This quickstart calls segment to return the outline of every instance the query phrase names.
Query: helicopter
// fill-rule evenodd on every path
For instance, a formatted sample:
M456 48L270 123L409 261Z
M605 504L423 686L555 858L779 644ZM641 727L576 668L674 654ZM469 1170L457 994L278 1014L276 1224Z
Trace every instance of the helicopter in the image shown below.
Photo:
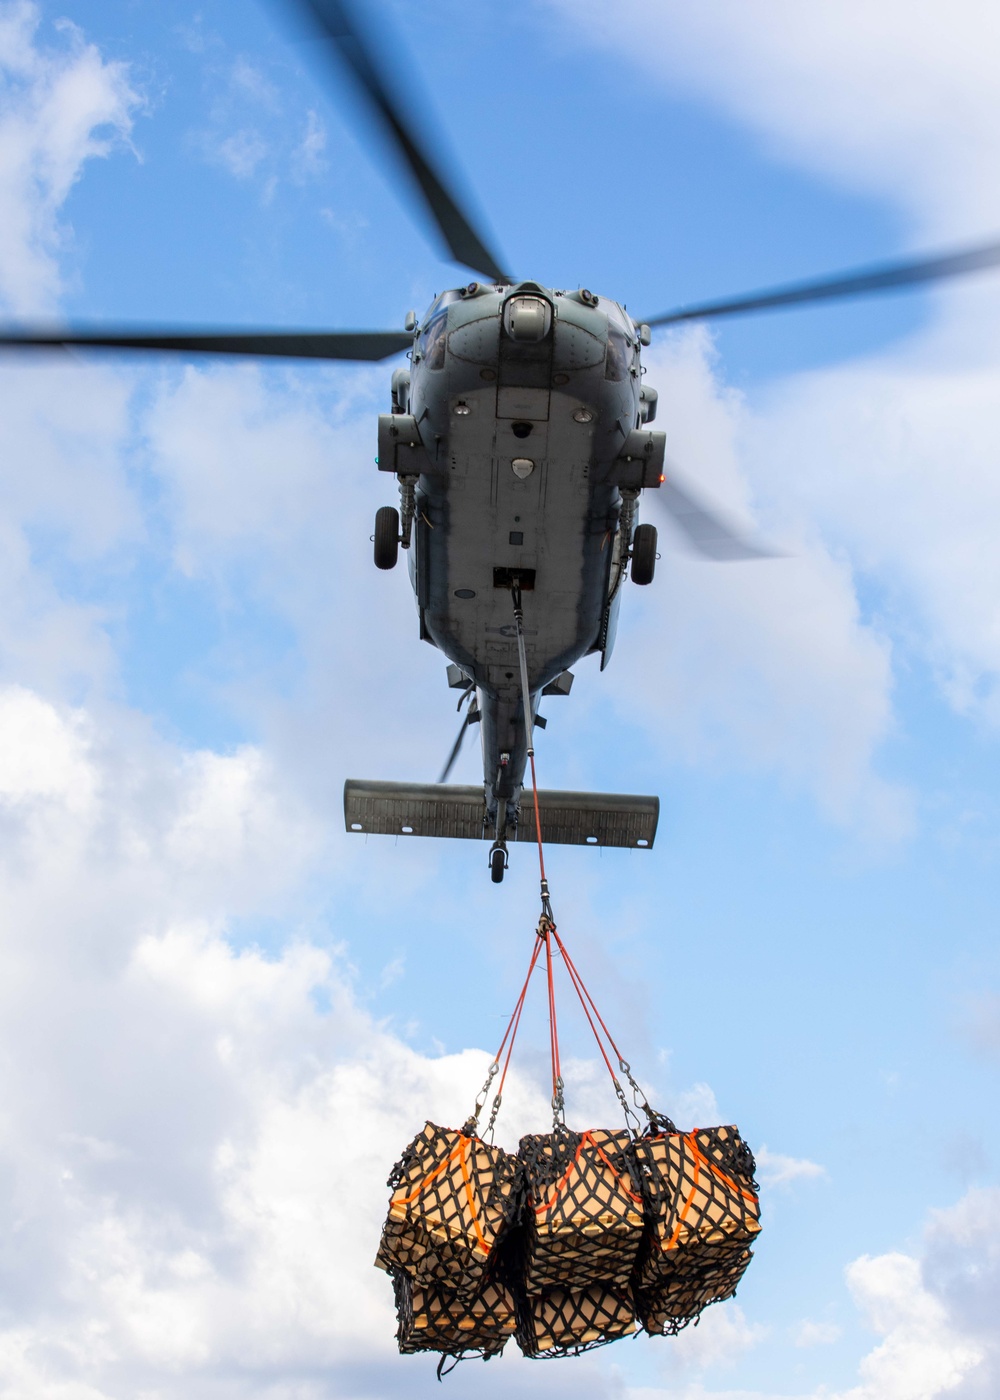
M647 587L654 579L658 542L656 526L639 518L644 491L653 492L691 547L712 560L765 558L772 552L739 536L666 465L666 433L654 428L658 393L644 382L642 353L659 327L890 291L1000 266L1000 243L876 267L635 318L615 299L587 288L553 288L514 275L475 225L404 106L349 0L296 0L403 165L451 260L475 278L438 295L421 318L410 311L401 330L323 331L12 327L0 330L0 345L12 348L66 347L375 362L407 356L391 374L390 411L379 417L377 470L395 481L400 502L377 510L373 538L375 567L389 571L405 553L417 608L419 637L443 652L462 717L459 735L437 784L347 781L343 794L347 831L488 840L491 880L502 881L512 844L544 837L547 842L652 849L660 804L653 796L533 790L527 801L525 783L542 696L568 696L577 660L596 653L602 672L611 660L626 581ZM483 783L458 786L447 781L468 728L479 724Z

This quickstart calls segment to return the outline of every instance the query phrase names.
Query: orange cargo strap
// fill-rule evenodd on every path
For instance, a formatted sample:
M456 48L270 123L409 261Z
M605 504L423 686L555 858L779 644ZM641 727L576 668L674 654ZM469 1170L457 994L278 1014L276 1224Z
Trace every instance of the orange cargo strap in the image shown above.
M581 1134L573 1156L563 1175L555 1184L548 1200L537 1204L534 1208L536 1215L542 1215L549 1211L557 1201L573 1171L576 1167L583 1149L588 1146L596 1150L606 1166L628 1195L641 1206L643 1198L635 1193L600 1145L594 1139L593 1132L587 1131Z

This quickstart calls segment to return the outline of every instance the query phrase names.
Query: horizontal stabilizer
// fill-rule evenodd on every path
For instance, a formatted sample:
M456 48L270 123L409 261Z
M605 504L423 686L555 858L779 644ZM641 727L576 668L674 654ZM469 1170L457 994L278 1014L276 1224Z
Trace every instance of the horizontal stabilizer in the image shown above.
M493 828L488 825L483 790L481 786L408 784L347 780L344 791L345 822L349 832L493 840ZM540 790L538 797L542 833L545 843L649 848L653 845L659 814L658 797ZM536 842L534 811L530 792L524 792L515 841Z

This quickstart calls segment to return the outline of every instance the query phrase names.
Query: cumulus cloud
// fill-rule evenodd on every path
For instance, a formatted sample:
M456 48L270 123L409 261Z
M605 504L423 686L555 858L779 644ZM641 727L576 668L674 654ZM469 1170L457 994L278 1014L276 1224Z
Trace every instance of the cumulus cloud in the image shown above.
M104 156L128 137L139 102L124 64L106 61L72 24L62 20L54 40L41 40L39 7L25 0L0 7L0 200L4 215L0 229L0 302L16 315L52 309L63 284L58 259L67 244L69 231L60 219L60 208L89 159Z
M663 556L656 588L629 606L647 613L642 623L661 643L638 661L623 655L608 679L628 712L634 713L636 692L645 698L640 711L656 718L650 733L663 752L697 761L720 761L776 770L793 786L812 791L836 819L859 823L875 837L895 839L909 830L909 797L877 776L875 751L891 729L891 654L887 636L863 618L848 561L828 547L810 523L795 517L772 496L758 512L756 530L788 549L788 557L741 563L709 564L674 550ZM709 335L697 330L676 337L649 357L650 381L659 387L671 453L679 472L753 525L755 501L740 448L750 413L740 397L718 382ZM653 496L642 504L647 518L656 519L668 544L672 527L658 515Z
M126 449L130 435L129 382L105 366L76 364L61 356L35 364L7 360L2 367L5 394L0 436L0 677L42 687L48 693L82 695L92 686L112 684L117 669L108 627L121 616L120 598L111 603L108 584L122 575L147 533L142 511L126 470Z
M1000 617L995 540L1000 529L1000 499L994 467L1000 435L1000 370L994 337L999 296L990 277L937 289L931 326L902 347L859 363L784 380L759 393L742 412L737 455L745 481L727 484L734 502L746 501L746 482L794 549L797 562L741 574L738 586L784 630L780 654L802 647L805 670L792 683L838 693L838 676L858 697L846 710L839 757L827 750L826 802L844 811L869 782L858 774L891 720L887 639L931 669L955 710L995 725L1000 719ZM816 8L777 0L695 7L674 4L610 13L596 4L571 7L582 32L623 49L672 90L696 90L762 134L775 154L888 200L905 213L915 238L971 242L991 236L1000 218L994 170L1000 145L1000 103L989 57L996 47L998 18L992 6L968 0L947 11L886 0ZM803 750L824 746L796 705L783 762L801 765ZM887 827L907 825L898 795L882 789L873 794ZM766 703L736 674L752 715ZM767 644L747 618L752 643L767 668ZM812 645L827 659L830 675L813 674ZM863 620L854 598L861 585L869 597ZM706 577L697 591L712 595L718 585ZM805 615L817 621L812 644Z
M5 1069L0 1135L2 1202L0 1388L19 1397L129 1393L296 1396L371 1395L432 1385L433 1367L395 1358L390 1288L372 1266L389 1167L426 1115L451 1123L465 1116L489 1059L480 1049L429 1059L380 1026L357 1003L337 947L293 938L275 955L233 944L227 926L242 913L277 907L294 924L295 892L323 844L315 819L284 788L259 751L184 753L158 742L121 714L108 725L19 688L0 691L0 1053ZM545 1114L541 1088L515 1077L508 1085L508 1130L513 1136ZM513 1359L485 1376L486 1396L510 1386ZM604 1383L594 1371L587 1384L600 1395ZM530 1376L517 1383L524 1394L535 1393Z
M847 1269L847 1284L856 1305L879 1340L858 1365L858 1383L844 1390L822 1385L800 1400L960 1400L988 1400L1000 1387L1000 1353L996 1325L1000 1294L1000 1189L972 1190L951 1208L932 1213L920 1256L899 1252L858 1258ZM667 1394L688 1400L773 1400L772 1393L746 1390L706 1390L696 1383L681 1388L628 1390L629 1400L664 1400ZM842 1331L836 1324L806 1320L798 1325L793 1339L800 1348L832 1344ZM739 1326L735 1308L730 1314L726 1327Z
M794 1330L793 1340L795 1346L805 1348L826 1345L831 1345L840 1339L843 1329L835 1323L808 1320L804 1320Z
M1000 221L1000 197L992 178L1000 136L1000 107L992 61L1000 36L1000 20L989 0L959 0L945 12L934 4L908 4L903 0L846 0L834 7L800 6L793 0L728 0L697 8L673 0L651 7L621 7L611 12L593 0L583 4L552 0L605 42L624 49L654 77L668 82L673 90L696 90L759 131L775 153L832 176L848 186L895 199L916 218L922 236L959 236L994 229Z
M984 1350L924 1283L919 1261L907 1255L896 1253L858 1259L848 1269L848 1281L852 1294L875 1330L883 1334L883 1341L860 1363L861 1384L847 1392L843 1400L930 1400L952 1391L984 1362Z
M301 109L290 119L286 110L286 96L261 65L252 62L243 54L223 63L224 41L216 34L210 47L201 33L194 33L194 51L208 54L204 74L211 96L207 124L190 138L205 160L244 183L259 182L265 204L270 201L284 178L302 186L326 172L327 131L318 113L312 108Z
M825 1168L809 1159L797 1158L771 1151L763 1144L755 1153L759 1177L763 1184L769 1187L783 1186L799 1180L815 1179L826 1175Z

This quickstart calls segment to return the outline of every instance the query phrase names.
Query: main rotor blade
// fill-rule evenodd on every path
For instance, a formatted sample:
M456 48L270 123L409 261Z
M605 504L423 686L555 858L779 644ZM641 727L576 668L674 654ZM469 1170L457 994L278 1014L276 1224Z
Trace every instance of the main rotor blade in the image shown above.
M645 320L649 326L664 326L685 321L709 319L877 293L948 279L1000 266L1000 243L996 242L963 251L924 259L901 261L749 294L734 298L683 307Z
M413 338L409 333L392 331L352 332L153 331L139 333L132 330L0 330L0 347L79 347L291 358L312 358L326 360L372 361L382 360L411 347Z
M419 187L430 213L455 261L483 274L496 282L509 282L514 280L505 273L442 176L439 165L419 139L375 63L367 42L352 16L349 6L340 0L299 0L346 63Z
M678 485L669 468L666 477L656 494L692 549L706 558L716 561L733 561L779 557L775 551L752 543L723 521L718 515L688 489Z

